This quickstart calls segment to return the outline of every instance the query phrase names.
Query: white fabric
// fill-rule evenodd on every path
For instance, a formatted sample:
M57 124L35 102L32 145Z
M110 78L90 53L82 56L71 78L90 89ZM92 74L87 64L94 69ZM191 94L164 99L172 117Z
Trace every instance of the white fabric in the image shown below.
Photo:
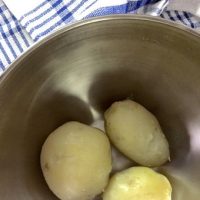
M88 9L84 9L89 5L86 4L90 4L90 1L89 1L82 6L78 11L73 14L73 17L77 20L83 19L85 17L94 10L98 9L100 7L105 7L112 6L113 4L113 0L98 0L98 2L96 2L92 7L91 5ZM115 5L121 5L127 3L127 0L120 0L116 2ZM69 6L69 11L73 10L70 7Z
M44 1L42 0L3 0L4 2L12 13L14 14L17 19L20 19L26 13L30 11L34 8L41 4ZM100 1L96 4L95 5L98 9L98 4L100 4L102 8L103 7L112 6L113 4L116 5L121 5L127 2L127 0L117 0L116 2L112 2L116 0L98 0ZM69 11L73 10L76 5L80 3L79 1L75 1L72 5L68 7ZM77 19L77 21L80 17L80 15L76 15ZM87 3L86 2L84 6L87 7ZM66 3L69 1L65 0ZM84 10L84 8L79 9L82 10L80 9ZM88 14L87 13L83 14L84 15Z
M16 17L18 19L24 15L26 13L32 10L32 8L36 7L37 6L43 2L42 0L4 0L5 3L11 11ZM167 9L172 10L187 11L199 16L200 18L200 0L170 0L170 2ZM104 4L105 8L107 6L112 6L114 0L100 0L99 3L100 4ZM82 13L81 14L81 9L79 14L78 12L75 17L77 18L77 20L82 17L87 15L91 11L89 10ZM73 9L73 8L78 2L79 1L75 1L75 3L70 6L68 10ZM118 0L118 5L122 4L126 2L126 0ZM89 9L93 9L95 8L91 8ZM64 1L67 2L67 0ZM97 4L94 5L97 6Z
M30 11L35 7L37 7L40 3L41 5L42 0L3 0L5 4L6 4L9 9L18 19L26 13Z

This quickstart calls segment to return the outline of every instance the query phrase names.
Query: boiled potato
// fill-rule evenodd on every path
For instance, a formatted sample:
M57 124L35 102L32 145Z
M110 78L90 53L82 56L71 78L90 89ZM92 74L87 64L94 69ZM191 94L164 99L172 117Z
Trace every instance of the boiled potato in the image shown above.
M42 148L41 155L41 167L46 181L49 187L57 197L63 200L90 200L103 191L108 182L110 171L111 173L111 150L108 138L102 131L77 122L68 122L54 131L46 140Z
M118 173L112 177L108 186L103 196L103 200L171 200L171 196L172 190L171 186L167 178L164 176L156 172L149 168L145 167L133 167Z
M108 135L113 144L124 154L131 159L144 166L159 166L169 160L169 146L167 141L155 116L139 104L131 100L123 100L125 101L114 102L111 106L105 113L105 128Z

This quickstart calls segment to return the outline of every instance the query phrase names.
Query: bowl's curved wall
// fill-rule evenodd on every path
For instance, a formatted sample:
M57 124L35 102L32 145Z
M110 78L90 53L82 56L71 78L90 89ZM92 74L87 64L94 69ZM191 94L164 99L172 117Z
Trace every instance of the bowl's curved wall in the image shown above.
M170 143L172 162L161 169L164 173L168 175L173 185L174 191L173 200L199 200L200 190L200 101L200 37L190 31L179 28L171 23L156 19L143 17L120 16L118 17L109 17L104 19L84 22L71 28L66 28L61 30L46 41L31 50L14 64L9 72L3 76L0 83L0 198L6 200L32 200L57 199L50 192L45 183L40 169L39 158L41 146L48 134L61 124L69 120L77 120L89 124L101 118L104 111L113 101L131 97L143 105L157 116L163 128Z

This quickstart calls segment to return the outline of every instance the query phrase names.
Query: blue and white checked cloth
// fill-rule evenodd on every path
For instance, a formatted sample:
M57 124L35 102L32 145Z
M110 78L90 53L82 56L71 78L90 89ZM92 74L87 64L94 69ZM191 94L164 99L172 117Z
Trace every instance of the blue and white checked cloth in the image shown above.
M197 30L200 29L200 18L193 11L190 5L188 8L187 4L194 4L195 10L199 5L199 13L200 11L200 4L199 0L121 0L3 0L5 1L0 0L0 75L8 68L11 63L25 51L29 47L39 40L61 27L65 25L79 20L98 16L114 14L123 14L127 13L132 14L144 14L156 16L175 21L183 24ZM180 1L184 2L183 10L179 9Z

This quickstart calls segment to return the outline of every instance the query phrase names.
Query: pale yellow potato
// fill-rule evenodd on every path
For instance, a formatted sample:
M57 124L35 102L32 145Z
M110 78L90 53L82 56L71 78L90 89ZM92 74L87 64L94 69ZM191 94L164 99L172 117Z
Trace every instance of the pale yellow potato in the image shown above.
M158 173L149 168L145 167L133 167L118 173L112 177L110 181L108 186L103 195L103 200L171 200L171 196L172 190L171 186L168 180L165 176Z
M140 164L144 166L159 166L166 162L170 157L168 141L166 139L163 133L158 121L153 114L152 114L146 109L141 105L131 100L123 100L125 101L114 102L111 106L105 113L105 130L113 144L124 154L129 158Z
M90 200L103 191L108 182L112 166L111 159L111 150L108 138L103 132L98 129L87 126L78 122L68 122L57 129L48 136L42 148L40 162L41 160L41 167L46 181L49 187L57 197L63 200Z

